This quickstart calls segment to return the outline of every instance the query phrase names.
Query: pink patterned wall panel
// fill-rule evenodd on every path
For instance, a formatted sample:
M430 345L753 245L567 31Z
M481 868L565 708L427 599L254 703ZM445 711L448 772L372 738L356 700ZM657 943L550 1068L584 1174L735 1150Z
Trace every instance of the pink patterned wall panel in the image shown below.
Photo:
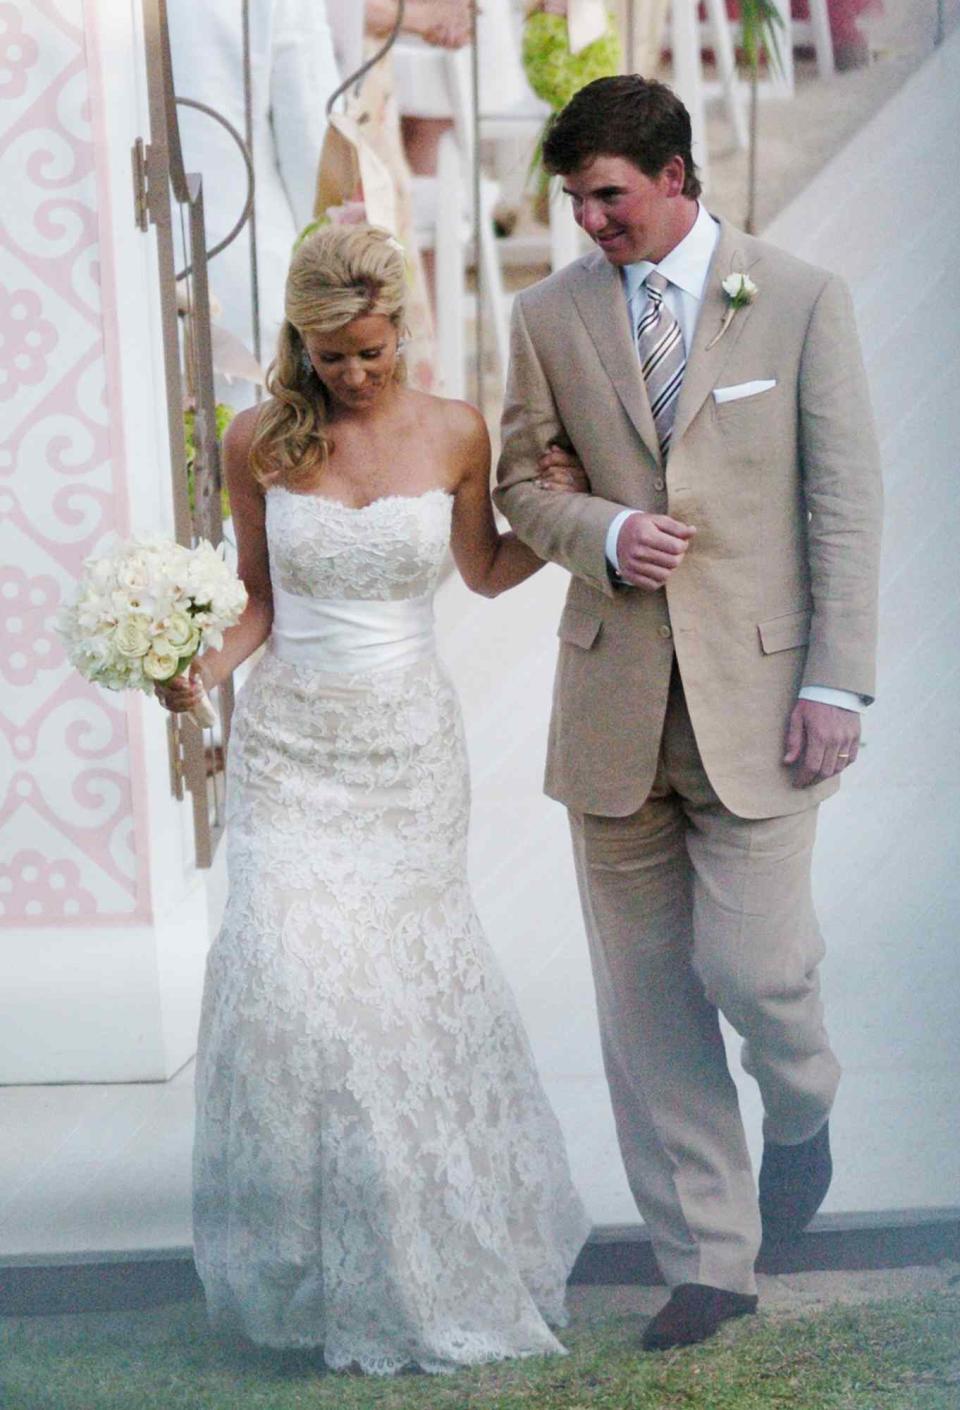
M109 288L100 289L101 260L110 250L97 221L110 199L92 137L90 86L96 72L81 0L0 0L0 187L6 194L0 234L0 924L17 925L97 924L146 918L147 888L134 843L144 840L131 789L131 727L124 698L87 686L67 666L53 626L60 604L72 595L83 560L113 532L127 532L122 438L111 414L119 406Z

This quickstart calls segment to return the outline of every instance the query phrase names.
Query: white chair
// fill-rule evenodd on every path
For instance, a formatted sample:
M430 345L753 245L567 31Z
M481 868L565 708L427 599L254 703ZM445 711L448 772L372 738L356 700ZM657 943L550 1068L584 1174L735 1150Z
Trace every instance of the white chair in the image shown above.
M523 177L519 185L524 188L533 151L551 111L548 105L529 92L521 103L499 111L485 110L480 115L480 135L484 144L493 146L495 167L502 184L509 174L515 177L517 162L522 165ZM548 212L549 232L545 250L537 240L532 249L526 240L521 263L537 263L546 255L552 271L562 268L589 248L589 242L574 222L569 200L563 195L557 182L551 184ZM505 253L514 242L509 237L498 241L497 248Z
M834 53L828 14L827 0L809 0L809 19L805 21L793 21L793 29L794 43L810 41L814 50L819 77L830 77L835 71Z
M461 154L454 133L445 133L439 145L437 177L433 181L434 208L432 214L432 245L435 255L436 348L442 388L447 395L463 399L467 394L466 364L465 246L469 235L465 213L464 171ZM414 178L414 207L423 209L425 193L421 184L428 178ZM420 202L416 199L420 187Z
M671 0L667 42L672 51L674 85L690 112L694 139L694 157L705 178L707 157L704 133L704 100L718 92L722 97L738 148L743 149L748 145L747 121L743 87L738 77L732 31L726 8L726 0L706 0L707 20L706 28L697 20L698 0ZM705 47L713 47L720 79L717 87L703 83L702 52Z
M772 69L761 86L761 92L775 97L791 97L794 91L794 50L800 44L812 44L818 75L822 78L831 76L835 71L835 67L827 4L827 0L808 0L809 20L797 20L791 17L789 0L773 0L781 16L782 26L779 32L782 72ZM739 32L739 23L730 23L726 16L725 0L706 0L708 14L707 23L700 26L702 47L714 47L720 74L719 88L726 94L732 82L737 82L732 48L729 61L722 52L719 45L729 43L720 39L715 14L722 14L728 31ZM707 96L714 96L719 86L707 84Z
M707 15L705 24L697 19L698 0L672 0L667 43L673 50L673 83L690 112L694 131L694 153L706 179L706 161L704 105L707 99L723 97L737 146L742 149L748 145L745 99L747 86L737 71L733 36L740 26L731 24L726 12L726 0L705 0ZM761 95L783 98L792 97L795 89L794 48L797 42L812 39L820 77L830 77L835 67L826 0L809 0L810 20L796 23L790 15L790 0L774 0L783 22L779 33L781 68L772 67L760 86ZM713 47L719 76L717 81L703 80L702 50Z

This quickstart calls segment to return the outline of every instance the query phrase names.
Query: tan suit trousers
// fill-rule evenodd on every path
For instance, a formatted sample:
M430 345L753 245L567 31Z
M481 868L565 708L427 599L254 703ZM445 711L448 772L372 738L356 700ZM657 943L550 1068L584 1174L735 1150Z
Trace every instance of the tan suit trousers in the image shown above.
M578 880L591 952L605 1065L627 1177L668 1285L695 1282L744 1293L755 1291L753 1267L761 1236L756 1192L733 1080L729 1074L718 1018L719 1009L743 1038L743 1065L759 1084L765 1110L764 1137L785 1145L805 1140L819 1128L829 1113L840 1073L823 1025L817 968L824 951L812 904L810 874L817 808L781 817L743 820L721 804L703 769L675 665L654 786L640 810L627 818L570 813Z

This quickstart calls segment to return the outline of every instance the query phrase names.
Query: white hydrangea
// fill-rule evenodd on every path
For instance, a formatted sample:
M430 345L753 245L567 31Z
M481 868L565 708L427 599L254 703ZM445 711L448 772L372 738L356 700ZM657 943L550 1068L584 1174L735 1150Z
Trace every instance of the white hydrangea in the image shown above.
M192 549L158 537L137 537L86 561L75 601L61 612L57 627L73 665L86 678L111 690L140 689L152 694L153 684L183 672L200 649L222 646L223 632L238 621L246 604L247 592L220 552L204 539Z

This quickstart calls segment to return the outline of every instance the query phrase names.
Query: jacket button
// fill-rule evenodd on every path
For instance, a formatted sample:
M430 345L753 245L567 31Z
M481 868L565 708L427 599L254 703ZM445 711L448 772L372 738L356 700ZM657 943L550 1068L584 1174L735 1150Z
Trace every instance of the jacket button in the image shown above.
M664 639L669 639L672 635L671 627L665 623L658 626L658 634Z
M665 488L665 480L661 477L657 477L654 482L654 488L658 491L663 491Z

